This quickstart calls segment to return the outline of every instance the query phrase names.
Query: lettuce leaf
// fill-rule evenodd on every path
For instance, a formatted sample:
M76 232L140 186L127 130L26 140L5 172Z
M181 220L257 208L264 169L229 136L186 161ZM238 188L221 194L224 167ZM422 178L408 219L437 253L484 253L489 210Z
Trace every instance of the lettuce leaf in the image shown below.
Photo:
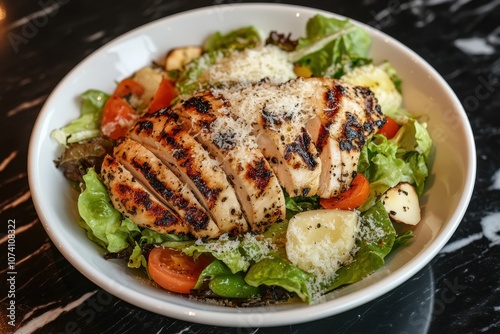
M218 240L209 240L205 241L199 240L189 245L182 246L182 251L188 255L196 257L200 253L210 253L217 259L221 261L234 273L247 270L253 262L257 262L271 254L272 246L268 239L259 240L250 234L245 234L236 238L230 238L226 235L221 236Z
M256 47L262 43L261 37L258 31L252 26L247 26L231 31L224 35L219 32L212 34L204 43L203 47L205 52L211 52L221 50L237 50L239 51L248 48L252 48Z
M244 272L232 273L231 271L224 263L219 260L215 260L204 269L200 275L194 289L202 289L204 281L209 280L208 286L216 295L227 298L249 298L260 294L260 289L250 285L244 281Z
M316 15L307 22L306 29L306 36L299 39L296 50L291 53L290 57L293 61L309 68L314 76L327 76L338 78L354 67L365 65L371 62L367 57L371 42L370 36L364 29L353 24L348 20L341 20L320 15Z
M272 285L279 286L290 292L295 292L303 301L307 302L311 301L311 297L310 284L313 280L312 275L296 267L286 260L278 257L264 259L250 267L244 279L249 285L257 287L263 284L270 286Z
M110 95L101 91L95 90L89 90L81 95L82 101L81 112L80 117L72 121L67 126L52 131L51 137L61 144L66 146L71 143L75 143L87 139L95 137L100 135L100 130L103 108Z
M222 251L218 251L214 249L210 249L206 244L193 244L193 245L185 247L182 249L184 253L191 256L196 257L198 253L208 253L212 254L215 258L221 261L229 268L232 273L236 273L241 271L245 271L250 267L250 263L241 253L238 247L234 247L226 249Z
M319 196L316 195L311 197L301 196L290 197L287 192L283 189L285 197L285 203L287 211L286 214L288 220L294 215L300 212L311 210L319 209L321 207L319 203Z
M186 65L185 69L180 74L175 86L179 89L180 95L190 95L197 91L205 87L208 84L205 82L201 82L200 78L205 70L210 66L216 63L220 59L224 56L224 52L216 50L216 51L207 52L203 54L200 58L194 60Z
M357 245L359 248L351 263L342 267L337 270L335 281L326 289L329 291L344 285L354 283L364 278L384 265L384 259L386 255L390 253L394 245L396 238L396 233L391 221L381 202L377 201L375 205L365 212L361 217L361 229L360 238ZM404 240L408 239L411 235L405 235ZM401 238L398 243L404 241Z
M392 187L401 182L408 182L414 185L418 194L422 195L425 185L425 181L429 173L428 166L428 159L432 146L432 141L425 127L416 120L409 118L406 122L399 130L395 137L389 140L382 135L375 135L373 139L364 146L361 152L358 167L358 172L364 174L370 182L370 196L360 209L360 211L364 211L370 207L374 202L376 198Z
M115 253L124 249L133 244L133 235L141 233L139 227L129 219L123 219L121 213L113 207L105 186L100 180L98 175L93 168L89 168L88 172L83 177L86 186L84 191L79 195L77 204L79 213L82 219L81 226L86 229L88 238L109 251Z

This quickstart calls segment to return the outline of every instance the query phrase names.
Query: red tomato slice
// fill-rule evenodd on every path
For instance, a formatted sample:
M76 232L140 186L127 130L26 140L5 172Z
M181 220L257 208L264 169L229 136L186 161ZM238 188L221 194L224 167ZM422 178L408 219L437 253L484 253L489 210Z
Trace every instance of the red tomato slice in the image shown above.
M125 136L129 127L137 117L133 108L121 97L114 95L109 98L104 107L101 128L102 134L111 138L114 139Z
M144 87L140 84L132 79L127 78L127 79L122 80L118 85L113 95L119 96L120 97L124 97L128 95L132 94L138 97L140 97L144 92Z
M391 117L387 116L386 117L386 122L383 127L379 129L377 133L382 134L388 139L389 139L393 138L398 131L400 127L399 126Z
M333 209L352 210L360 206L365 202L368 197L370 193L370 187L369 182L363 174L359 173L353 180L349 189L337 196L332 198L327 199L321 198L320 200L320 204L323 208L328 209Z
M157 247L150 251L148 262L148 270L149 274L154 281L163 288L170 291L184 294L188 294L195 285L201 273L212 261L211 257L202 254L195 260L194 258L185 254L180 251L168 248L161 247Z
M173 100L177 95L177 93L174 85L169 79L163 78L155 95L150 103L149 108L149 113L152 113L161 109L169 106Z

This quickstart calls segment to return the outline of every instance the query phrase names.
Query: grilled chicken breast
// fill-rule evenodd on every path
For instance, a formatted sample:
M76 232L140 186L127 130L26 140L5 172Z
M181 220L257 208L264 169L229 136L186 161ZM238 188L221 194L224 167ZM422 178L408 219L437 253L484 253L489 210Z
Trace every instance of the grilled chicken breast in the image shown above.
M250 226L252 231L263 232L272 224L285 219L286 210L284 195L277 178L262 153L257 146L257 139L251 133L252 128L230 113L230 108L222 99L214 97L210 92L204 92L172 106L172 111L179 117L178 124L195 136L198 141L218 160L234 186L236 193L246 219Z
M168 167L164 164L150 151L136 141L126 138L115 146L113 152L114 156L131 174L136 179L140 182L163 203L177 213L179 217L185 221L189 229L190 234L198 238L203 238L207 237L212 238L220 235L220 230L208 213L200 204L188 187L186 187Z
M260 233L276 222L285 219L286 209L282 186L291 197L319 195L324 198L333 197L348 189L356 173L360 152L367 140L386 122L372 92L365 88L352 85L330 78L299 78L280 84L273 84L266 80L253 84L200 92L169 107L144 116L129 130L128 137L114 147L114 157L106 156L102 174L116 208L139 225L163 233L189 234L202 238L215 238L224 233L235 235L251 230Z
M195 138L177 124L169 109L165 109L140 119L129 133L129 137L145 146L152 152L177 175L182 182L189 186L200 202L209 212L216 223L221 233L227 233L234 235L247 231L248 225L244 217L233 187L229 182L219 163L212 158L209 154Z
M286 84L274 85L267 80L251 86L221 90L214 90L215 95L228 101L231 107L231 112L252 126L258 139L258 145L263 154L269 161L281 184L286 190L290 196L311 196L316 194L319 184L322 163L313 141L305 126L307 122L307 112L308 106L304 105L305 100L303 94L297 91L293 85Z
M367 89L351 85L335 79L327 78L299 78L277 85L264 81L250 86L235 88L214 90L215 94L225 98L232 107L232 111L252 125L257 133L259 148L270 162L282 185L291 196L301 195L310 196L317 194L321 197L330 198L347 189L356 173L360 151L364 144L385 122L385 118L381 112L374 95Z
M129 171L112 156L107 155L104 159L101 171L103 182L107 187L112 202L115 208L121 212L124 216L129 218L141 227L150 229L157 232L162 233L186 234L190 231L182 219L175 213L153 196L150 193L142 184L135 179Z
M310 97L313 113L308 121L307 128L313 137L323 163L320 184L318 192L319 197L330 198L348 189L356 173L361 150L366 142L385 122L385 117L382 113L372 92L365 88L351 85L337 80L324 78L308 78L304 84L310 86L309 90L316 93Z

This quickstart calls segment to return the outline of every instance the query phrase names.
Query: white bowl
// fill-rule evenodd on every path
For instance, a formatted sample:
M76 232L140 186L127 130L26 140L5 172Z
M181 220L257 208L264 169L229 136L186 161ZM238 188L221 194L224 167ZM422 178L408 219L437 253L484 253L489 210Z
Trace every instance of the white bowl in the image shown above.
M385 266L362 281L327 294L319 303L312 305L303 304L283 305L255 308L231 308L204 304L171 294L148 284L137 271L129 270L124 263L104 260L100 249L87 238L84 231L77 225L76 194L52 161L60 155L60 148L50 137L51 131L64 125L78 116L80 107L77 97L89 87L111 92L116 82L155 59L160 59L171 47L198 44L209 34L252 24L266 34L270 31L292 32L294 38L303 35L307 19L318 13L335 17L332 13L298 6L267 4L236 4L209 7L178 14L153 22L117 38L92 54L67 75L51 94L39 115L31 137L29 153L29 182L35 206L45 229L53 242L72 265L101 288L134 305L163 315L188 321L224 326L253 327L285 325L309 321L337 314L370 301L398 286L420 270L433 258L451 237L464 215L473 190L476 166L473 136L465 113L457 97L438 73L416 54L389 36L364 25L373 39L371 54L375 62L389 60L403 79L404 98L407 109L416 113L429 115L428 127L435 144L435 155L427 189L423 201L423 219L416 229L414 241L390 256Z

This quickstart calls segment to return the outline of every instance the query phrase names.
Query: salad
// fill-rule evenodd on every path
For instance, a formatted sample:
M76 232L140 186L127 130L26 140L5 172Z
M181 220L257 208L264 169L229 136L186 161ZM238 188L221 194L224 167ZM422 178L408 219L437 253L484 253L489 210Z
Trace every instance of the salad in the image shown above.
M81 116L64 127L53 131L51 137L60 143L63 151L55 164L78 192L79 225L87 232L88 238L103 248L105 259L121 259L130 269L143 270L161 288L202 300L232 306L253 306L294 301L312 303L327 292L363 279L384 265L384 258L413 237L412 228L420 222L419 198L424 192L432 143L424 118L413 115L403 109L401 80L389 62L375 64L369 57L370 37L363 29L348 21L317 15L308 20L304 36L294 40L288 33L273 31L264 37L256 27L248 26L224 33L215 32L200 46L184 46L167 51L165 59L142 68L118 83L114 93L90 89L81 95ZM280 144L290 134L292 141L281 148ZM306 164L299 174L294 169L298 163ZM297 154L297 161L290 163L292 154ZM240 162L252 157L244 168ZM200 167L194 179L191 170ZM252 180L241 178L252 173Z

